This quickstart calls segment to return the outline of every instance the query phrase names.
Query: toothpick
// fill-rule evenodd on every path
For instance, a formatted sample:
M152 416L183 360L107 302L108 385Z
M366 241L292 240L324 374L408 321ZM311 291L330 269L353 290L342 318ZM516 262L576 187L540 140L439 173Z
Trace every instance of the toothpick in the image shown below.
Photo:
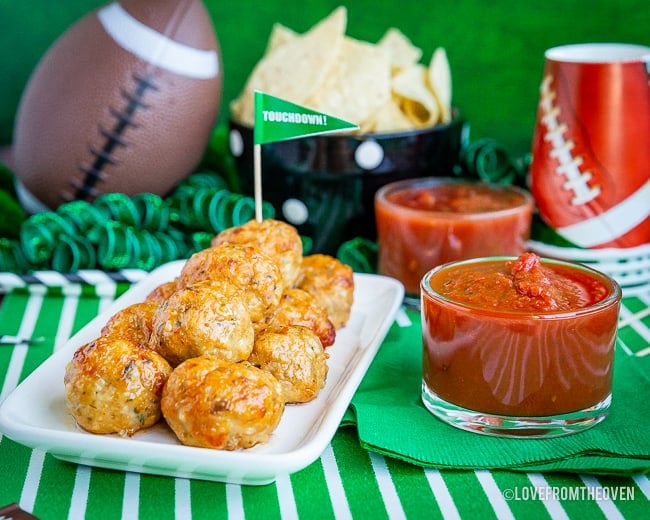
M254 144L254 189L255 211L256 221L261 223L263 219L262 208L262 184L261 161L261 144Z

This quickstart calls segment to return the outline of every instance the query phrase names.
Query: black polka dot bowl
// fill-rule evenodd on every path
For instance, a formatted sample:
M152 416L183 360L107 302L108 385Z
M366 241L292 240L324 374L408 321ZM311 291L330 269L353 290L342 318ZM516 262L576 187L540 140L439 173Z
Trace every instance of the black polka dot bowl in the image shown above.
M318 135L261 145L262 197L275 207L276 217L294 225L302 235L310 237L313 242L312 252L335 254L340 244L354 237L376 239L373 194L386 183L408 178L452 175L459 160L461 148L468 138L468 126L457 113L452 122L424 129L391 133L355 135L343 134ZM229 146L239 174L241 190L248 195L254 195L253 129L230 120Z

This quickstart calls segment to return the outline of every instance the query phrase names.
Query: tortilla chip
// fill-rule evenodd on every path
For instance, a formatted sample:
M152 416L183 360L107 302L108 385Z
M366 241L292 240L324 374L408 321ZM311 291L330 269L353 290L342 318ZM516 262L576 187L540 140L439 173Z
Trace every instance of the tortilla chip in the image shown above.
M241 124L254 125L254 92L258 90L283 98L291 102L304 105L306 100L312 97L329 76L341 54L347 22L347 10L340 6L324 19L307 32L276 47L268 54L263 57L254 68L238 101L233 104L237 113L237 119Z
M383 50L372 44L346 37L343 42L342 51L338 58L334 76L330 76L317 93L306 100L306 106L315 107L319 110L360 125L365 121L373 116L375 112L389 101L391 94L390 64L388 54Z
M360 128L361 133L380 133L405 131L413 129L413 124L401 110L398 99L394 96L391 96L390 100L374 114L373 118L364 123Z
M234 120L251 127L254 123L254 91L259 90L287 100L358 124L360 133L394 132L430 126L451 120L451 74L445 50L439 46L433 54L428 67L420 63L422 52L397 28L389 28L376 45L345 36L347 21L346 7L339 7L305 33L299 34L279 23L274 24L264 54L251 73L242 92L230 105L230 116Z
M393 73L397 73L418 63L422 56L422 50L411 43L411 42L402 32L395 28L389 28L377 44L381 48L385 49L389 56Z
M452 98L452 86L450 66L447 57L445 49L439 46L433 53L428 70L428 77L429 85L438 103L441 116L441 122L446 123L452 120L452 110L451 106Z
M435 125L439 120L440 112L438 104L433 94L427 85L427 68L420 64L417 64L404 70L393 78L392 87L393 92L398 96L402 110L416 128L418 128Z
M298 34L294 31L281 24L277 23L273 25L272 30L267 43L267 47L265 52L265 56L269 54L282 45L298 37Z

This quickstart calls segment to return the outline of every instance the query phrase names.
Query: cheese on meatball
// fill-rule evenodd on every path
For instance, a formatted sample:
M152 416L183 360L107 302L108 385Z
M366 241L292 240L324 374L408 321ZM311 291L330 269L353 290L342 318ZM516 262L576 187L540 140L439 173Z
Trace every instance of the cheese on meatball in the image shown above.
M320 340L312 330L302 326L272 326L261 331L256 338L249 361L254 365L273 374L281 383L286 403L303 403L313 400L325 385L328 369L327 360L329 356L325 351Z
M67 408L79 426L87 431L100 434L115 433L126 436L131 435L141 429L149 427L158 422L161 416L160 404L163 388L172 370L168 362L154 351L128 339L112 336L102 336L78 348L66 368L64 378Z
M204 355L184 362L175 368L164 389L161 407L165 419L180 441L185 445L225 450L233 450L251 447L259 443L267 442L279 423L284 409L281 385L273 375L246 362L232 363L214 356Z
M254 338L254 330L248 310L238 288L227 282L219 280L210 280L196 283L176 291L164 302L160 305L153 318L152 346L174 367L186 359L205 354L212 354L228 361L239 361L247 359L252 349Z
M265 219L260 222L252 220L242 225L223 230L213 238L211 245L215 246L225 243L247 244L254 245L260 248L262 252L274 260L279 266L284 283L284 289L292 287L298 276L302 259L302 241L295 227L281 221L273 219Z

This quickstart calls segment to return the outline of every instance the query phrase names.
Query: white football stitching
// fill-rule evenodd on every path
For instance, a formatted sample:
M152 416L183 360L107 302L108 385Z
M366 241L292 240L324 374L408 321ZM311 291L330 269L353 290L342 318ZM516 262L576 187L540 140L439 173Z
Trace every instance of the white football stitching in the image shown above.
M599 186L590 186L589 183L592 179L592 175L589 171L584 172L580 169L584 159L580 156L573 156L572 151L575 146L575 142L565 139L564 133L568 130L567 125L560 120L561 112L559 107L554 104L556 93L551 87L553 76L548 74L543 80L540 90L540 106L543 114L541 120L542 124L546 126L547 131L544 135L544 140L551 143L552 149L549 155L560 163L555 173L564 176L567 180L562 187L573 192L573 196L570 204L577 205L585 204L598 196L601 190Z

